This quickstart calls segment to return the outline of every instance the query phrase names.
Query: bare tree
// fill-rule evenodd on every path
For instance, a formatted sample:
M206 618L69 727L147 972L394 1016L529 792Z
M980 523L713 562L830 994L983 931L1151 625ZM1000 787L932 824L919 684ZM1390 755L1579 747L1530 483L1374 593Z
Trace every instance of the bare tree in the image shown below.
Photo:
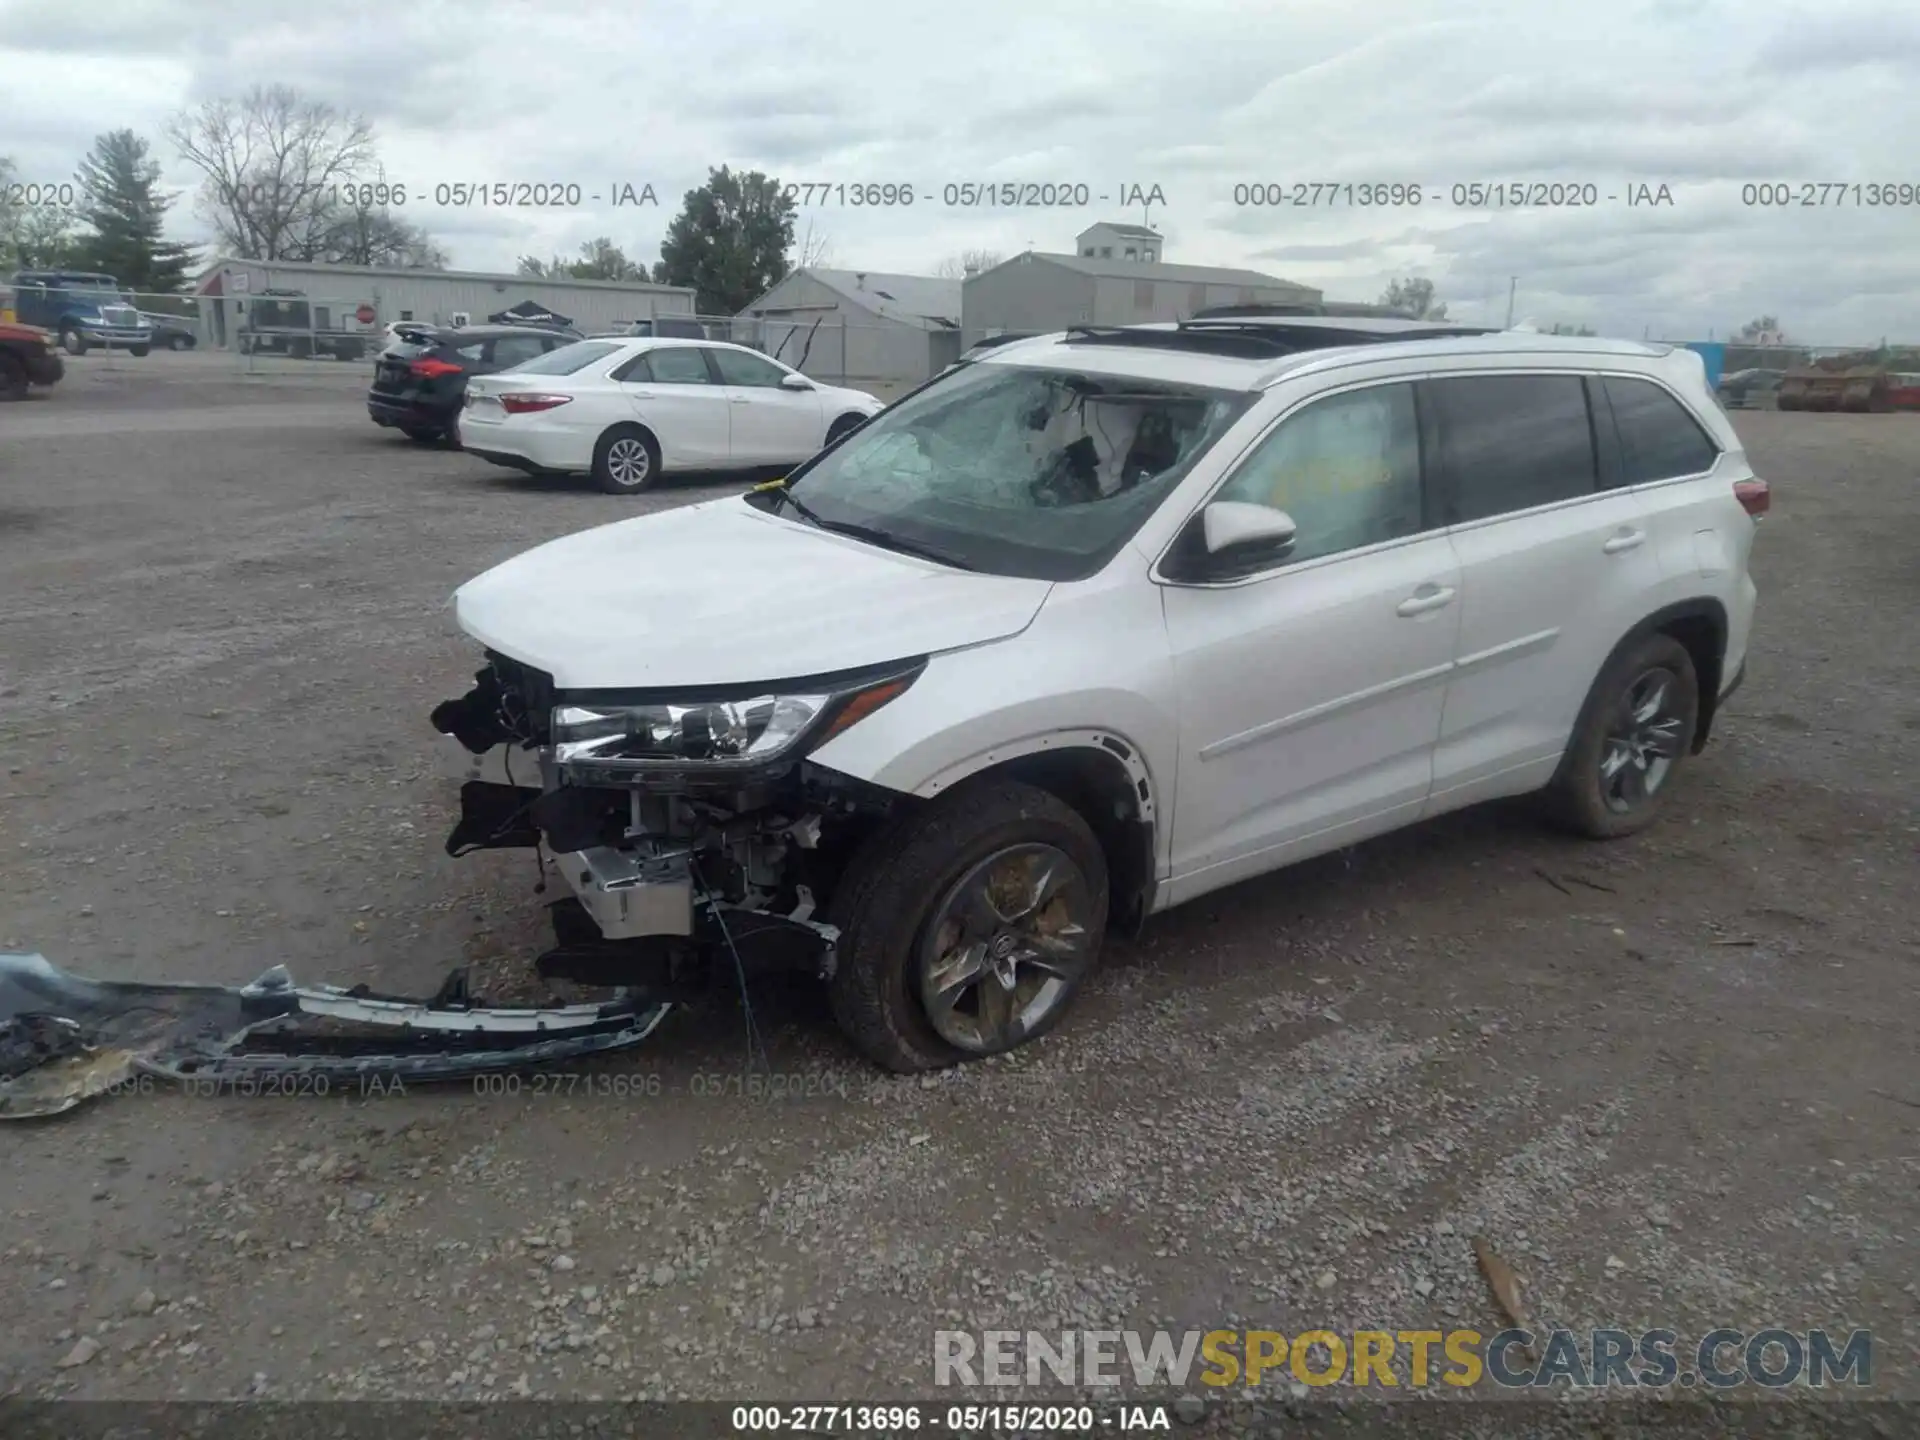
M343 185L341 202L333 208L319 241L318 253L312 257L326 263L356 266L442 270L448 266L448 256L422 227L406 222L390 206L400 197L396 188L387 182L383 169L376 179Z
M183 158L203 174L198 209L214 227L221 249L252 259L310 261L324 254L327 235L352 197L343 189L376 167L373 132L367 119L308 98L287 85L256 86L238 100L215 99L172 119L166 131Z
M797 258L793 268L830 267L834 259L834 248L830 238L822 231L817 230L810 219L796 247Z
M947 279L962 279L969 273L979 273L1002 263L1003 257L999 252L982 249L970 249L942 260L935 268L934 273L937 277Z

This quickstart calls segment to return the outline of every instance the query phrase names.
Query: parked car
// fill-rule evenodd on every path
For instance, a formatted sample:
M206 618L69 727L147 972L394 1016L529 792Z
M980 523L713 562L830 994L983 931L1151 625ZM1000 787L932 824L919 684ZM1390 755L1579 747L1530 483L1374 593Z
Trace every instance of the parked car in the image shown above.
M574 343L566 335L542 328L505 325L483 325L449 330L400 321L391 340L376 359L375 376L366 400L371 419L379 426L399 429L412 440L429 442L454 439L470 377L507 369Z
M884 406L867 392L823 385L745 346L671 339L584 340L505 373L469 383L460 425L462 447L487 461L533 473L588 474L608 493L633 494L651 487L663 472L795 464L836 442Z
M1756 598L1747 558L1769 498L1693 352L1622 341L1501 333L1366 316L1087 329L1006 345L906 396L777 485L596 528L533 548L459 588L457 621L486 653L474 690L432 714L471 766L457 836L486 847L547 845L571 891L542 973L675 992L717 972L799 964L824 977L840 1026L868 1058L905 1073L1003 1052L1048 1032L1087 980L1107 933L1247 878L1476 802L1540 791L1562 823L1595 839L1631 835L1659 817L1744 671ZM625 364L560 352L547 365ZM517 390L536 417L548 397Z
M1885 396L1888 408L1896 410L1920 410L1920 372L1891 372L1888 377L1888 387Z
M152 347L177 351L183 351L195 348L198 342L198 330L194 321L184 317L153 312L140 312L141 319L150 327Z
M152 340L151 329L125 297L114 277L103 273L47 270L22 270L11 277L17 321L52 332L68 355L83 355L90 347L121 348L138 357L148 355Z
M0 321L0 402L26 399L31 386L49 387L59 382L64 372L64 365L48 331L34 326Z
M1787 372L1778 369L1752 368L1733 372L1723 376L1718 389L1723 402L1730 408L1757 408L1766 403L1764 398L1777 392Z

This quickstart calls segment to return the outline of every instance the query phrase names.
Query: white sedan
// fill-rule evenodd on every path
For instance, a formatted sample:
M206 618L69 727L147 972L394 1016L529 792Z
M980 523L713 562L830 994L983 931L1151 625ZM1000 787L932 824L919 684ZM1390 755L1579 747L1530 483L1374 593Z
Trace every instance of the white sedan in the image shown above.
M865 392L820 384L750 348L723 343L657 338L602 338L577 342L495 374L469 380L459 426L461 448L490 462L535 473L587 473L609 493L629 494L648 489L663 472L791 465L809 458L884 408L883 401Z

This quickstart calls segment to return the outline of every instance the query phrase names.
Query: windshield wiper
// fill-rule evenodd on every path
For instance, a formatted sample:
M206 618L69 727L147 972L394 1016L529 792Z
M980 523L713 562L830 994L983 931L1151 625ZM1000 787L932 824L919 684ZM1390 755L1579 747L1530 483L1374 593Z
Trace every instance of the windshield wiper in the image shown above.
M882 548L918 556L955 569L973 572L979 568L960 559L950 552L938 547L906 539L877 527L842 521L824 521L814 516L814 524L826 531L865 541Z
M792 507L801 517L817 527L825 528L825 524L820 517L794 495L783 482L775 487L773 492L776 501Z
M776 502L790 506L796 513L816 528L872 543L880 547L914 555L963 571L977 571L978 567L967 563L946 550L901 538L886 530L852 522L825 520L800 500L784 485L777 485L771 489Z

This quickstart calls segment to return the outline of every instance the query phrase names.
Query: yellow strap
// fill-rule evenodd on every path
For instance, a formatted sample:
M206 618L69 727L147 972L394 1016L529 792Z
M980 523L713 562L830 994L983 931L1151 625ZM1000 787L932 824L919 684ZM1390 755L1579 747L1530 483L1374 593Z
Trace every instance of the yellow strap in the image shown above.
M788 477L781 477L754 485L748 493L757 493L785 487Z

